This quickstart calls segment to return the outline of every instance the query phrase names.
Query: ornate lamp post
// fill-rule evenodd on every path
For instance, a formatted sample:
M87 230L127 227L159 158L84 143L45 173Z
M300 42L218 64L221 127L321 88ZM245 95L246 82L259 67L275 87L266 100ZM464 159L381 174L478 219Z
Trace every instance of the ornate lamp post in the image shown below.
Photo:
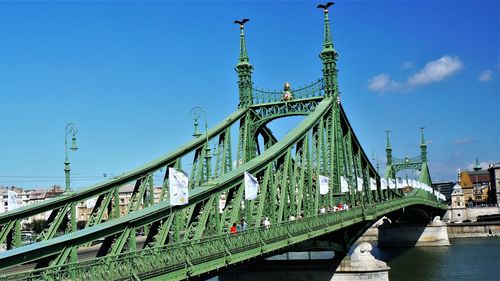
M191 116L194 121L194 127L195 131L192 135L197 138L201 136L202 135L199 131L199 129L198 124L199 126L198 120L201 114L203 114L205 125L206 144L205 149L205 157L207 168L207 182L210 178L210 168L211 156L211 152L208 135L208 128L207 123L206 112L203 108L199 106L195 106L195 107L191 109Z
M71 122L66 125L65 132L65 163L64 161L65 167L64 169L65 173L65 177L66 181L65 192L69 192L71 191L70 182L70 164L68 156L68 135L72 133L72 144L70 148L72 151L76 151L78 148L76 144L76 135L78 131L78 130L75 125Z

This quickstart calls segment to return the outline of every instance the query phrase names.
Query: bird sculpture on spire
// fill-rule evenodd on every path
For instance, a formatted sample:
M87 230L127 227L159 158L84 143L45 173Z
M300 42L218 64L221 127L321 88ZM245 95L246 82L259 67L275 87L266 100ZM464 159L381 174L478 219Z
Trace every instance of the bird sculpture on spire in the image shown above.
M321 4L317 5L317 8L321 8L325 10L323 11L326 13L328 13L328 8L333 5L334 5L334 2L329 2L325 4Z
M234 21L235 24L239 24L240 25L240 29L243 29L244 28L244 24L250 20L247 18L246 18L242 20L241 21L237 20Z

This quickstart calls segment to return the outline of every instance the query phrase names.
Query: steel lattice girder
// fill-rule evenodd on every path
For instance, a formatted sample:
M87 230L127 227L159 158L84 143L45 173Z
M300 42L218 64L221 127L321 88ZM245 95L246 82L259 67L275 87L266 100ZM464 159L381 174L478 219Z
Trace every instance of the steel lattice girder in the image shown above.
M446 206L440 204L423 191L418 190L409 196L366 206L364 210L360 208L355 208L345 211L313 216L302 220L282 224L272 227L268 230L261 228L242 233L238 236L226 235L220 235L194 241L185 242L167 246L150 248L146 250L107 257L92 261L84 261L77 263L54 267L28 273L32 279L42 273L45 278L64 279L69 277L72 271L76 271L82 280L93 279L106 275L108 279L126 278L135 275L145 278L158 276L163 279L174 280L180 280L199 275L229 265L252 259L274 251L286 249L292 245L365 221L373 221L386 214L413 205L424 205L438 209L445 210ZM6 275L6 278L22 278L26 273ZM348 237L348 243L353 243L358 237Z

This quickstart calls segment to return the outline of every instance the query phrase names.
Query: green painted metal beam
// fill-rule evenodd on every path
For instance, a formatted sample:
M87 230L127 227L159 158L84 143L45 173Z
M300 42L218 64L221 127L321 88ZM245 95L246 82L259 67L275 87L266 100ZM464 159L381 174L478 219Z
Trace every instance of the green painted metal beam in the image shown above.
M156 171L176 159L190 152L194 149L203 145L206 141L201 138L194 138L186 144L178 149L140 167L122 174L111 180L90 186L86 188L78 190L70 194L68 194L38 203L21 207L12 211L0 214L0 225L3 225L14 219L21 218L26 218L41 213L62 207L69 202L81 202L89 198L96 197L107 192L116 186L121 186L135 179L139 178L152 171ZM222 132L228 127L245 115L248 109L238 109L208 131L209 138L213 138Z
M247 261L260 256L276 251L285 250L292 245L304 242L364 221L374 221L385 214L413 205L424 205L445 210L447 206L441 205L425 194L416 191L412 196L369 205L364 212L359 208L354 208L347 211L337 212L314 216L303 220L278 224L268 229L258 229L250 230L237 236L225 235L220 235L198 241L194 243L191 241L169 246L152 248L142 251L117 255L112 259L113 263L103 263L98 261L85 261L60 267L55 272L48 268L43 271L30 272L32 277L42 273L48 274L55 279L63 279L69 272L70 268L79 272L79 277L84 278L90 276L98 278L99 274L107 274L108 278L125 278L133 274L145 279L154 277L171 280L180 280L188 278L192 278L228 265ZM355 237L349 237L351 243ZM113 270L113 268L120 268L123 270ZM63 249L63 253L67 251Z

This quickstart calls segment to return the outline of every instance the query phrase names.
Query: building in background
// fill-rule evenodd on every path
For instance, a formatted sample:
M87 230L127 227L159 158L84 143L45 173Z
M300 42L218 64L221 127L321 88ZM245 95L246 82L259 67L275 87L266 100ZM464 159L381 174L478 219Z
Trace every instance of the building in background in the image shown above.
M19 188L15 187L0 187L0 213L6 212L12 210L13 210L23 205L22 194L23 190Z
M490 204L493 198L490 198L492 189L491 184L490 172L487 170L483 170L479 163L478 159L477 159L472 171L464 170L459 170L458 180L459 184L462 188L467 206L480 206Z
M432 187L433 189L438 191L444 195L446 199L445 202L449 204L451 203L451 196L453 189L454 185L455 187L456 182L452 181L441 181L443 182L438 182L432 183Z
M132 196L135 187L134 183L121 187L118 193L119 200L119 204L120 216L123 216L127 214ZM76 215L78 221L87 221L97 201L97 197L95 198L87 199L86 201L82 202L77 205ZM160 202L161 190L162 186L155 186L154 189L154 200L155 204ZM103 220L107 220L109 215L105 212L103 216ZM111 204L113 204L115 200L111 200Z
M448 209L448 218L445 219L451 222L461 222L468 219L466 205L465 207L464 197L464 193L462 188L459 184L455 184L452 189L451 198L451 205Z
M490 174L491 186L490 196L492 197L490 201L496 203L498 207L500 204L500 162L496 162L498 163L491 164L488 169L488 170Z

